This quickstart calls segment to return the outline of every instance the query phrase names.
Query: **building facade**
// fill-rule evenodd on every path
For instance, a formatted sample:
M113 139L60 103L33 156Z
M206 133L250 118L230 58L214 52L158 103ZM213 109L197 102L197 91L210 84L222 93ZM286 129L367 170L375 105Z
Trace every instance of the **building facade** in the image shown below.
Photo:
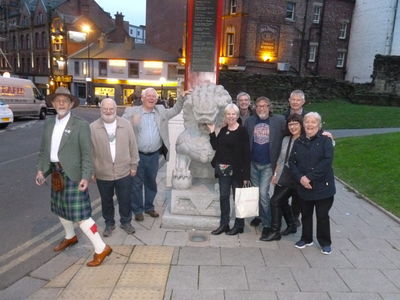
M122 14L115 14L115 28L81 50L69 56L68 63L69 76L73 78L71 89L72 93L81 99L81 103L88 102L99 101L106 97L111 97L120 105L129 105L136 104L135 100L139 100L143 89L149 87L155 88L161 99L176 98L176 92L178 84L177 55L173 56L167 52L149 45L140 43L135 43L135 39L129 35L125 28Z
M129 25L129 35L135 39L135 43L138 44L145 44L146 40L146 26L142 25L138 26L134 25Z
M254 73L289 73L303 75L317 75L343 79L346 73L346 61L354 0L224 0L223 16L221 37L220 64L225 68L243 70ZM169 9L175 11L174 18L165 18L161 20L157 11L164 10L163 4L155 0L147 0L147 21L148 42L158 47L168 39L170 45L164 45L164 50L183 48L184 38L176 39L180 35L179 17L186 14L186 7L181 2L168 3ZM170 32L164 28L178 28L177 32ZM154 10L157 5L159 10Z
M349 54L348 58L346 80L353 82L363 83L372 81L373 70L375 55L400 55L400 0L382 0L378 1L370 0L357 0L355 6L351 30L349 48Z

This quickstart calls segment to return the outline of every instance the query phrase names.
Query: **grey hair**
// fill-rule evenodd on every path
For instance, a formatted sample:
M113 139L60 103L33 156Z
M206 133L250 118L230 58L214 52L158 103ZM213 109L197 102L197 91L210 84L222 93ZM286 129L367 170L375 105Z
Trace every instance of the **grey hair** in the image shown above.
M100 103L100 107L102 107L104 103L105 102L111 100L115 109L116 105L117 106L115 101L113 100L115 99L109 98L104 98Z
M245 92L240 92L237 96L236 98L237 102L239 101L240 97L245 96L246 96L249 101L251 100L251 98L249 94Z
M239 109L236 104L232 103L228 103L230 104L227 104L224 110L224 115L226 115L229 111L233 110L236 114L237 117L239 117Z
M305 95L303 91L298 89L297 90L293 90L290 95L290 98L295 95L296 95L300 96L304 101L305 99Z
M143 90L141 96L143 97L147 95L148 93L153 92L157 95L157 93L155 89L151 87L147 88Z
M322 127L322 119L320 114L316 112L310 112L308 113L304 116L304 117L303 121L305 122L307 118L314 118L318 120L319 124L319 129L323 128Z

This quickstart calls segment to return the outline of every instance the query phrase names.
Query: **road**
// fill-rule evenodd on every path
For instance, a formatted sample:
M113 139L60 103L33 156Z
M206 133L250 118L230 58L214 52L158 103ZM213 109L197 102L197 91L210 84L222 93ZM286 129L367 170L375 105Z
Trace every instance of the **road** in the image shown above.
M34 181L37 157L44 121L35 119L17 120L4 130L0 130L0 253L0 290L5 288L17 280L38 267L56 255L48 244L54 245L57 240L63 237L62 230L57 217L50 210L50 189L49 185L38 187ZM89 122L93 121L98 118L100 112L98 108L85 108L79 107L74 110L75 114ZM99 198L96 185L92 182L89 188L92 201L92 208L99 210ZM119 108L117 113L121 115L123 109Z

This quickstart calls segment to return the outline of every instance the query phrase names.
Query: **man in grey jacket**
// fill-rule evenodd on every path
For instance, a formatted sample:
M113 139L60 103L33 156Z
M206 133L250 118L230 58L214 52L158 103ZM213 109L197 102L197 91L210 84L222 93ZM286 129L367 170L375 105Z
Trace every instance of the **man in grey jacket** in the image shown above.
M157 101L157 91L153 88L146 88L142 94L142 105L128 108L124 112L123 117L130 121L134 130L138 146L140 160L137 173L133 178L132 195L132 208L135 215L135 221L144 221L143 212L155 218L160 215L155 211L153 202L157 193L157 189L156 178L159 166L159 157L160 153L165 155L166 160L168 160L169 140L168 121L179 113L183 107L184 97L179 96L173 108L167 109L162 105L156 105ZM143 185L144 187L144 200L143 197Z
M259 196L260 216L263 228L262 234L261 238L266 237L271 229L271 217L269 189L273 170L275 169L276 163L279 156L282 141L286 127L286 123L284 119L281 115L272 115L270 100L266 97L258 97L256 100L256 114L246 119L245 126L249 135L251 156L251 181L253 185L260 187Z
M106 226L103 235L107 237L112 235L112 231L115 229L114 210L113 196L115 191L118 201L121 227L127 234L133 234L135 230L131 223L132 216L130 191L132 184L132 177L136 174L139 158L136 140L132 127L128 121L116 115L116 104L114 100L110 98L106 98L102 100L100 107L102 116L90 125L91 131L92 151L94 167L94 174L101 198L102 208L102 213Z

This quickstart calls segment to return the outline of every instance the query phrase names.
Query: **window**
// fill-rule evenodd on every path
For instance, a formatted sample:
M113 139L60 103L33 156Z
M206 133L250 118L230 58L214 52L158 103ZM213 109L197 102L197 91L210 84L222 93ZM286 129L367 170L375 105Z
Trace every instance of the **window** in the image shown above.
M295 18L295 5L297 5L293 2L287 2L286 17L287 20L294 20Z
M346 52L344 51L339 51L337 57L336 67L339 68L343 68L344 66Z
M177 66L177 65L172 64L168 64L168 74L167 76L168 80L177 80L178 73Z
M317 4L314 4L313 11L313 22L314 24L318 24L320 23L321 9L322 8L321 5Z
M99 76L107 76L107 62L105 61L99 61L99 66L98 64L99 72Z
M38 57L36 57L36 67L35 65L37 72L37 73L41 73L40 60L40 58Z
M139 76L139 63L129 63L128 66L128 77L138 78Z
M42 72L46 72L48 69L47 63L47 59L48 58L44 57L42 59Z
M16 48L16 38L14 35L12 38L12 49L15 50Z
M25 59L23 58L21 58L21 64L20 69L23 74L25 71Z
M230 0L229 11L230 14L236 14L237 12L237 0Z
M229 57L233 57L234 55L234 33L227 33L226 53L226 55Z
M316 43L310 43L309 48L309 55L308 62L315 62L316 58L318 44Z
M346 39L347 33L347 23L342 23L340 24L339 35L339 39Z
M30 73L32 68L31 63L31 58L27 58L27 72Z
M41 35L41 48L45 48L46 47L45 38L45 32L42 32Z
M38 49L39 47L39 34L37 31L35 34L35 48Z
M80 65L79 61L75 61L74 64L74 75L80 75Z
M30 49L31 48L30 45L31 47L30 42L30 36L28 33L26 36L26 49Z
M20 43L19 47L20 49L24 49L24 37L22 34L20 37Z

